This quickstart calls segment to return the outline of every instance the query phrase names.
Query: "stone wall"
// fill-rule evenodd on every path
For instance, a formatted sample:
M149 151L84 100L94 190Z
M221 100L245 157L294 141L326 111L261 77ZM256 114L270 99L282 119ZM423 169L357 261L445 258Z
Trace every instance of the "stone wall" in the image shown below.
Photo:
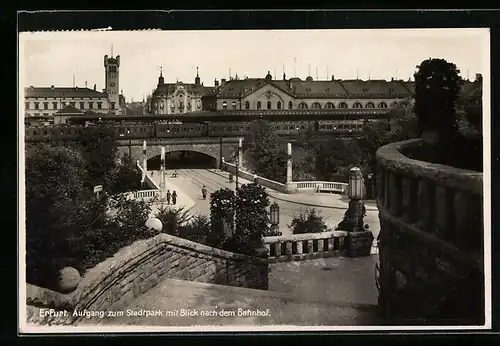
M379 308L387 324L469 324L484 325L484 256L483 198L482 173L459 169L443 165L409 159L406 155L419 149L423 144L421 139L388 144L377 151L377 170L378 205L381 228L379 239L379 249L380 269L378 283L380 287Z
M100 317L74 316L75 312L93 311L103 313L107 311L124 309L134 300L166 278L268 290L268 266L267 259L256 258L224 251L165 234L161 234L153 238L136 242L130 246L120 250L117 254L88 271L75 291L69 294L63 294L27 284L27 317L29 323L48 324L68 324L95 323ZM41 316L49 309L54 309L57 316Z

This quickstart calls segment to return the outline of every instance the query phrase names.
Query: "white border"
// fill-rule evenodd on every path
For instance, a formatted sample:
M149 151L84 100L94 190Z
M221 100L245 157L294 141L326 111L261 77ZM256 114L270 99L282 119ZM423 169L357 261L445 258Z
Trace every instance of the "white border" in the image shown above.
M484 232L485 320L485 326L316 326L312 327L292 325L262 326L209 326L175 327L120 326L92 327L81 326L77 327L65 326L40 326L26 323L26 282L20 278L25 278L26 273L25 262L25 228L24 224L25 216L25 180L24 169L25 165L24 96L24 86L20 86L25 69L24 62L24 46L23 42L27 39L45 39L51 32L35 33L24 33L18 35L18 88L19 92L18 107L19 111L18 118L18 156L19 160L18 173L19 180L18 189L18 221L18 247L19 251L18 274L19 289L18 304L19 311L18 318L18 331L23 334L36 333L58 334L81 333L149 333L168 332L173 333L200 332L283 332L326 331L330 332L343 331L422 331L426 330L431 331L484 330L491 329L492 318L491 301L491 178L491 135L490 122L491 117L490 62L490 30L485 28L458 29L383 29L389 31L406 31L410 34L415 31L457 31L464 34L474 30L483 32L482 42L483 98L483 154ZM88 37L90 32L56 32L60 34L75 36L84 35ZM348 32L358 32L365 29L342 30ZM101 35L115 32L98 32ZM154 34L156 30L144 30ZM138 31L129 33L133 36Z

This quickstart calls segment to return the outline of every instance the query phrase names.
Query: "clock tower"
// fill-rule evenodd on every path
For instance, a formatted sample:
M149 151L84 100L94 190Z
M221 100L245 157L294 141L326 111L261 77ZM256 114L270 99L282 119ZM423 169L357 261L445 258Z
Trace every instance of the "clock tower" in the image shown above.
M115 59L113 56L109 57L106 55L104 56L105 78L105 90L108 96L109 106L110 111L114 112L119 110L119 74L120 58L119 54Z

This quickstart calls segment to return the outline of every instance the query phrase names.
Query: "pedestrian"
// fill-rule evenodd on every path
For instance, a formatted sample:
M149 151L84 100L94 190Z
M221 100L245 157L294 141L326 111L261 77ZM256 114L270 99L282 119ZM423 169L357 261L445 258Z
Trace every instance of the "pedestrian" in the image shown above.
M167 200L167 204L170 204L171 197L171 193L170 190L167 190L166 198Z
M175 189L172 194L172 204L175 205L176 205L177 195Z
M257 174L254 173L253 175L254 183L257 184Z
M202 190L202 196L204 200L206 199L207 195L207 190L205 185L203 185Z

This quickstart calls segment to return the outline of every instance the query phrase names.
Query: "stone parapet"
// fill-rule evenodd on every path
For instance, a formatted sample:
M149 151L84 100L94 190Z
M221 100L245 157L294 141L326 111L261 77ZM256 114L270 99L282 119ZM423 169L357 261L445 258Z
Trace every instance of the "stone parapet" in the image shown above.
M379 308L389 323L410 324L484 324L484 318L484 240L483 213L483 180L482 173L411 159L411 154L421 149L423 145L421 138L387 145L377 150L377 203L381 228L379 239L379 252L380 264L378 282L380 287Z

